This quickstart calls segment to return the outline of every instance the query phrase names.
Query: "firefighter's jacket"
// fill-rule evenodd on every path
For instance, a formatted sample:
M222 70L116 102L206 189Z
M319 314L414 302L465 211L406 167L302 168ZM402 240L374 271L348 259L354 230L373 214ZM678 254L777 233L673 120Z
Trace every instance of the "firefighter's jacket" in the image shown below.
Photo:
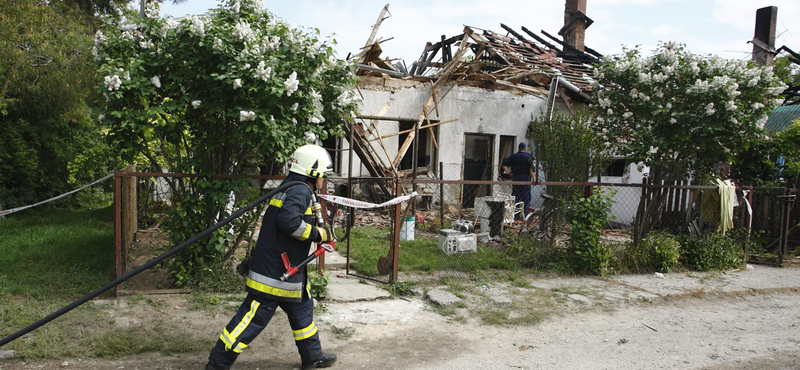
M307 272L305 266L283 283L280 278L286 271L281 258L282 253L287 253L291 265L297 265L309 256L311 243L320 241L320 234L316 227L312 208L314 197L312 189L305 185L296 185L272 197L265 212L256 246L252 252L249 275L246 283L248 291L272 299L288 302L302 302L304 290L310 296L307 290ZM306 177L292 173L283 182L305 181Z

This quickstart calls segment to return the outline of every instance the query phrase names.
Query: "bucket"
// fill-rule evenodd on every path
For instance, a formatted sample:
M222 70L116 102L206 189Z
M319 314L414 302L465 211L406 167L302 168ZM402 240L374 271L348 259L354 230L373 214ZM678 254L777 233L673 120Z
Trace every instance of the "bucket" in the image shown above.
M413 241L414 239L415 221L415 217L407 217L403 222L401 226L400 233L400 241Z

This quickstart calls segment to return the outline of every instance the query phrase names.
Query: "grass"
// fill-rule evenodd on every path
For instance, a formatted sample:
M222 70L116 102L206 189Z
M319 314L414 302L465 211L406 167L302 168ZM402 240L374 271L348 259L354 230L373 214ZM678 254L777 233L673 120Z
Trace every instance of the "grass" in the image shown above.
M113 242L112 211L111 206L94 210L40 210L9 216L0 222L0 288L0 297L16 296L44 300L55 298L72 298L86 293L98 288L113 279L114 269L114 247Z
M487 298L483 304L477 308L476 313L485 324L507 326L520 325L533 326L538 324L556 312L556 300L552 293L538 289L525 291L524 293L518 292L510 293L513 297L511 304L506 306L498 306L491 303L491 300Z
M399 270L405 272L430 272L440 270L452 270L468 272L491 269L503 269L514 270L520 267L516 260L501 249L492 247L479 245L477 252L457 255L448 255L439 250L436 239L420 235L413 241L401 241L399 264ZM355 269L368 276L378 276L377 265L379 257L387 256L389 245L389 230L376 227L354 227L351 232L351 260Z
M114 278L114 250L111 206L95 209L73 210L40 209L14 214L0 221L0 324L0 337L5 337L58 310L77 298L106 284ZM198 337L170 323L157 323L147 322L126 328L115 327L114 320L107 317L106 309L90 302L79 307L7 345L2 349L15 351L15 357L25 359L53 359L93 357L115 358L138 353L157 351L166 354L205 351L213 345L215 338ZM162 302L143 296L135 296L128 299L130 306L143 302L157 309L163 306Z

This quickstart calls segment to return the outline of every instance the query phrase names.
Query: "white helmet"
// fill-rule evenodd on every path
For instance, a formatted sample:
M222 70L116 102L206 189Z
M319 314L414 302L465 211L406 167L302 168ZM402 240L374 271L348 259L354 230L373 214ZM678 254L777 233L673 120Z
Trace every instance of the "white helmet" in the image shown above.
M325 176L327 172L333 172L333 163L329 154L325 149L317 145L309 144L296 149L291 158L291 166L289 171L313 178L317 178Z

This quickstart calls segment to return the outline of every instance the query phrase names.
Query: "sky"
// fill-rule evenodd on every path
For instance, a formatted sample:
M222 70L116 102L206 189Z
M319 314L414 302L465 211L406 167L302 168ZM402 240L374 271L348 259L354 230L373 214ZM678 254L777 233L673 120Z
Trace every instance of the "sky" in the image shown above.
M785 45L800 53L800 28L796 21L800 16L800 0L587 0L587 14L594 22L586 31L585 45L605 55L620 53L624 47L632 48L638 45L648 54L662 41L675 41L686 44L688 51L700 54L715 54L726 58L749 59L753 46L747 42L753 38L756 9L767 6L778 6L776 48ZM538 34L541 29L555 36L563 24L565 0L405 0L391 3L389 9L390 17L383 22L378 33L378 39L391 39L381 44L384 58L402 59L409 66L420 57L426 42L438 42L444 34L447 38L462 33L465 25L505 34L499 23L505 24L521 32L522 25ZM293 25L308 28L318 28L323 36L331 35L339 42L335 48L340 58L346 57L350 52L355 53L365 44L385 3L359 0L310 0L278 1L264 0L266 8L273 14L284 19ZM220 3L216 0L189 0L177 6L166 0L162 10L163 15L178 17L190 14L202 14Z

